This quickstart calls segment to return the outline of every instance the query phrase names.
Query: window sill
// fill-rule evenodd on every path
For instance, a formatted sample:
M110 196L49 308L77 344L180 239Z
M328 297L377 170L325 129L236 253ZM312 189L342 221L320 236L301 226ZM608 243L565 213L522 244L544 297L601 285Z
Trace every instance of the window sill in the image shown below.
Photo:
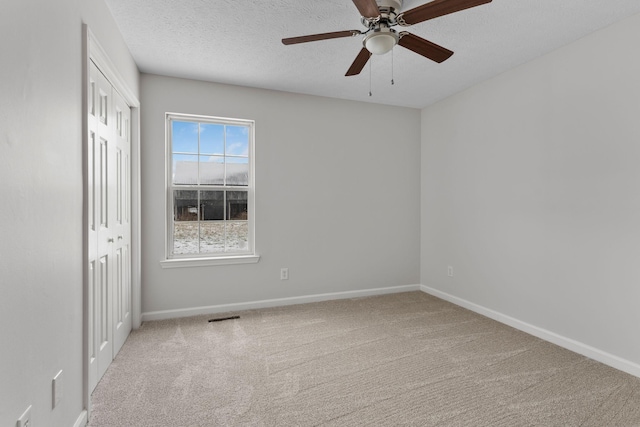
M160 261L160 263L162 268L175 268L200 267L222 265L245 264L256 263L260 260L260 255L241 255L239 256L234 256L211 258L190 258L172 259Z

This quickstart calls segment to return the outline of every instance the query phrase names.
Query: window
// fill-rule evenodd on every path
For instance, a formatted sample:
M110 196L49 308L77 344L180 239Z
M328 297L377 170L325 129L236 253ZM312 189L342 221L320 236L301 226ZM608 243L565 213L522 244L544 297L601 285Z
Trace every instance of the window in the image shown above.
M253 175L254 121L178 114L171 113L166 115L167 158L167 261L163 262L163 267L225 263L258 262L254 250L254 179Z

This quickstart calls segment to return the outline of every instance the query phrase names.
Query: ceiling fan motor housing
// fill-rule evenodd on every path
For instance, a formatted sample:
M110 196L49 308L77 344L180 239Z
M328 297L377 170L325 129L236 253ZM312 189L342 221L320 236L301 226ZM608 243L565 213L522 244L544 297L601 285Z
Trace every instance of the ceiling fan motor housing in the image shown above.
M402 0L376 0L376 4L377 3L379 8L391 8L396 11L396 14L402 7Z
M400 12L401 7L402 9L402 0L376 0L380 16L374 19L368 18L363 18L363 24L367 27L367 23L382 22L388 22L391 26L396 25L396 17Z

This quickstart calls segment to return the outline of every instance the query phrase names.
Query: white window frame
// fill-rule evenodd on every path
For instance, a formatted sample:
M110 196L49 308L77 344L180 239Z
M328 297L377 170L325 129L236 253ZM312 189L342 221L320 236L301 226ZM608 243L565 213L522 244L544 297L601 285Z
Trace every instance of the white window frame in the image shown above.
M261 258L255 253L255 122L251 120L177 113L165 113L165 136L166 158L165 173L166 177L165 184L166 189L165 196L166 213L165 218L166 229L165 234L165 259L161 261L161 267L166 268L193 267L217 265L255 263ZM172 121L182 121L200 123L209 123L227 125L248 126L250 130L248 153L249 173L247 186L220 186L210 185L202 186L198 184L197 188L231 191L247 191L248 235L248 250L236 253L214 253L179 255L172 254L174 222L173 199L173 190L184 186L174 186L172 178L173 171L172 158Z

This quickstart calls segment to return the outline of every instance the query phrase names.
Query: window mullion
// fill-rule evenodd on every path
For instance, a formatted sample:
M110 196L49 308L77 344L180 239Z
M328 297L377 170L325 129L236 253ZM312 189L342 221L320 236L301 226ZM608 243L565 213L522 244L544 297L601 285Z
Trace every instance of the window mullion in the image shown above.
M226 160L227 152L226 154L227 142L227 127L225 124L223 127L223 181L223 186L227 187L226 186L227 182L227 164Z
M228 215L227 210L227 192L225 189L223 192L223 207L224 211L223 215L224 243L224 252L228 252L228 246L227 227L228 223L227 222Z
M227 211L227 193L226 189L227 181L227 163L226 159L227 153L226 149L227 147L227 127L226 123L223 127L223 189L223 219L224 241L224 253L228 252L228 244L227 227L228 225L227 220L228 216Z
M201 253L201 192L199 188L198 188L196 192L197 192L197 225L198 240L197 238L198 244L198 253Z
M201 125L202 124L198 123L197 151L197 202L198 200L197 209L197 214L198 228L197 226L198 234L198 253L201 253L202 247L201 249L202 244L201 239L202 232L201 215L201 194L200 185L201 181L200 158L200 149L201 143L200 139L201 135Z

